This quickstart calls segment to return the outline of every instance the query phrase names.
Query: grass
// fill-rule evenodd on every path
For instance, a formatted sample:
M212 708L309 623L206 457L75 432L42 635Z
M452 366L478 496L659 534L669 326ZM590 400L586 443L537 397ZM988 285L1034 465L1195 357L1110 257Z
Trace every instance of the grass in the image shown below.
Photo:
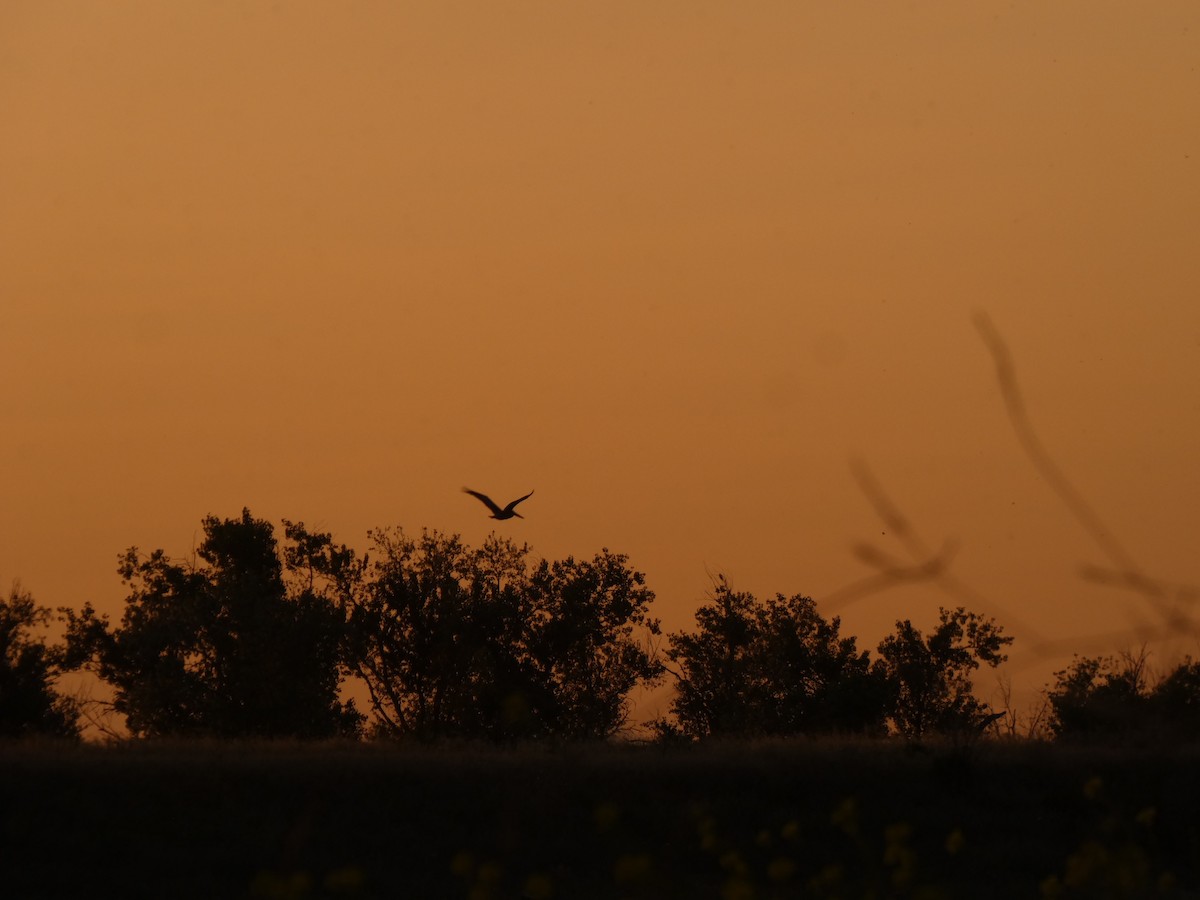
M134 743L116 746L8 745L0 748L0 859L5 897L69 897L94 893L97 886L124 897L650 898L1194 896L1200 864L1199 750L1112 750L995 743L914 751L897 742L782 741L675 747L618 746L542 748L411 747L376 744Z

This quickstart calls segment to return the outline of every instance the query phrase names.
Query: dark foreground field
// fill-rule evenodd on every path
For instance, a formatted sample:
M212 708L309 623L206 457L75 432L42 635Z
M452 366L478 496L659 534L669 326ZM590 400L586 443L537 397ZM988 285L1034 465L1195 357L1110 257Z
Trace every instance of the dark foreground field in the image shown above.
M501 750L364 745L140 744L114 747L0 746L0 897L127 897L182 898L287 897L421 898L484 897L629 898L1195 896L1200 858L1200 754L1195 751L1109 751L980 743L967 754L945 747L913 752L900 744L790 742L677 748L615 747Z

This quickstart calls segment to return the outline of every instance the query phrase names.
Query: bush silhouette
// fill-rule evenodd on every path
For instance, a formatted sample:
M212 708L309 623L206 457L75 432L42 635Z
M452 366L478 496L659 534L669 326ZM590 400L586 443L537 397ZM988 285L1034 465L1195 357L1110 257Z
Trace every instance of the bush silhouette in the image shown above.
M1195 741L1200 735L1200 664L1186 658L1156 683L1152 684L1148 673L1147 654L1143 651L1139 653L1125 652L1117 656L1076 657L1071 665L1055 674L1055 686L1046 693L1054 716L1052 727L1057 738L1074 741L1153 740Z

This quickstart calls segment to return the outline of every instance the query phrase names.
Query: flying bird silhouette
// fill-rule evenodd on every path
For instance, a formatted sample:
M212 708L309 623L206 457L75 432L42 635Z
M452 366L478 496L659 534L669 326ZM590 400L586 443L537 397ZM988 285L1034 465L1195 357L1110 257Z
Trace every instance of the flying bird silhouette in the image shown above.
M485 494L464 487L463 491L478 499L488 507L492 513L491 518L499 520L509 519L513 517L525 518L515 511L515 506L532 496L533 491L511 502L503 508L499 506Z

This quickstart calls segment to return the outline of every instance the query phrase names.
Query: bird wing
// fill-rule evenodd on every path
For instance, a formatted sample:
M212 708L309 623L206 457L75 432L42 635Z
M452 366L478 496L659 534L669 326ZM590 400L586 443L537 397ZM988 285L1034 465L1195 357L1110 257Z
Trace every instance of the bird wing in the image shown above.
M495 514L500 514L502 511L499 506L486 495L468 488L464 487L463 491L481 501Z
M532 491L527 494L509 503L505 509L506 512L512 512L517 505L533 495L534 491Z

